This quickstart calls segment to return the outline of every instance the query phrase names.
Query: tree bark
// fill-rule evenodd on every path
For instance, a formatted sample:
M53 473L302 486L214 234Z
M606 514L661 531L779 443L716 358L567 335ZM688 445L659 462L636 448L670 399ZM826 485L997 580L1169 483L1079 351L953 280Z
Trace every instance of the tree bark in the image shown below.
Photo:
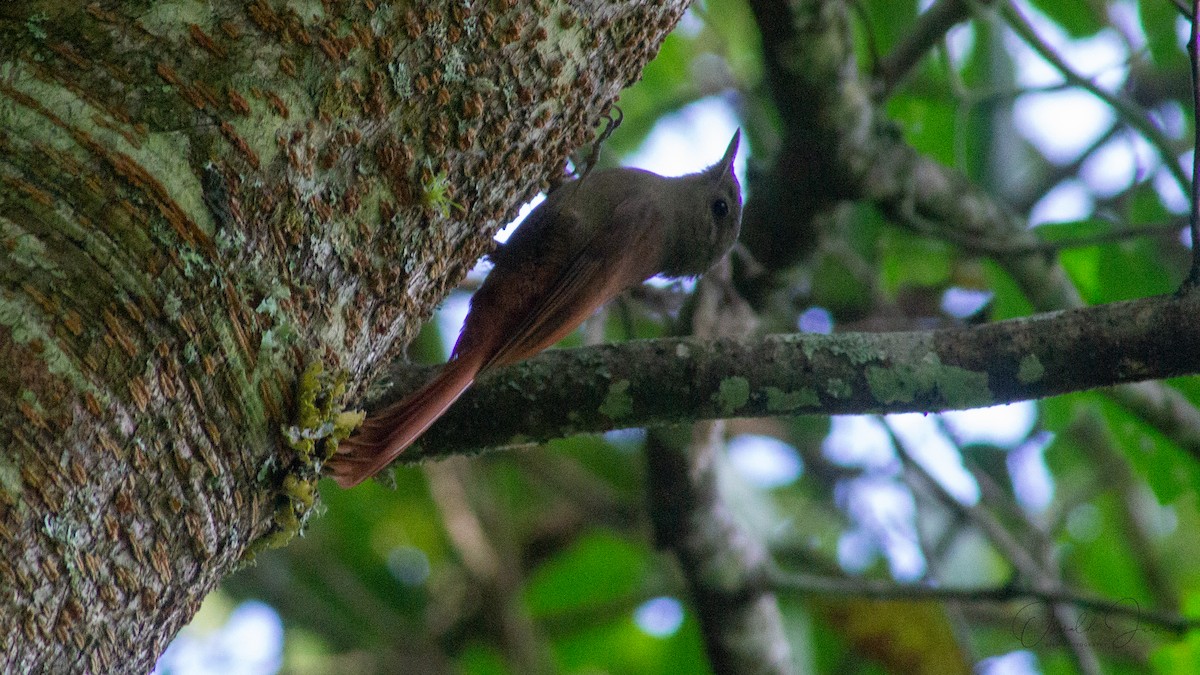
M1105 387L1122 403L1161 423L1162 431L1188 453L1200 458L1199 424L1166 424L1184 415L1144 390L1148 381L1200 373L1200 293L1134 300L967 327L886 333L786 334L750 339L701 340L694 338L644 340L574 349L552 349L527 361L487 373L401 459L414 462L472 451L623 428L679 424L696 420L820 414L876 414L976 408ZM380 403L401 397L431 375L428 368L412 368L393 374L397 384ZM1175 391L1161 381L1156 388Z
M344 395L355 395L414 332L433 306L490 246L492 234L561 169L568 154L590 139L592 126L639 71L683 12L684 2L449 2L295 4L214 0L206 4L9 2L0 9L0 608L4 671L146 671L208 591L262 547L281 544L302 528L312 509L320 464L347 429L339 414Z

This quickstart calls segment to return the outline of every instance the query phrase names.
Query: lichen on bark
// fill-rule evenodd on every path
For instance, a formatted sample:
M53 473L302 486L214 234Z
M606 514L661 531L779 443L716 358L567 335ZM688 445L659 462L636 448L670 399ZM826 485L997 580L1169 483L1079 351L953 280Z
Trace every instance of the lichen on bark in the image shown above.
M346 375L347 399L325 408L326 423L355 398L490 244L492 234L556 174L625 84L634 79L683 10L683 3L592 2L586 14L567 2L306 2L207 2L7 3L0 12L0 541L1 628L12 638L0 662L15 672L33 669L146 670L207 591L244 559L253 542L274 543L300 528L312 507L318 461L288 441L282 429L298 424L297 380L312 362ZM439 200L422 198L436 181Z

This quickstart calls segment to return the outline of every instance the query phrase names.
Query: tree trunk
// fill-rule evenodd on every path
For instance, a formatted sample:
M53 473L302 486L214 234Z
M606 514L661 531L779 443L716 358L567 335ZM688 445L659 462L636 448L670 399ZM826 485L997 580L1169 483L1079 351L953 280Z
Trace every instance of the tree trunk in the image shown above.
M431 309L489 247L493 233L561 169L568 154L590 139L593 124L641 69L682 13L685 2L563 1L294 3L214 0L205 4L8 2L0 10L0 603L4 671L146 671L208 591L262 547L281 544L302 528L312 509L321 463L347 429L340 412L413 334Z

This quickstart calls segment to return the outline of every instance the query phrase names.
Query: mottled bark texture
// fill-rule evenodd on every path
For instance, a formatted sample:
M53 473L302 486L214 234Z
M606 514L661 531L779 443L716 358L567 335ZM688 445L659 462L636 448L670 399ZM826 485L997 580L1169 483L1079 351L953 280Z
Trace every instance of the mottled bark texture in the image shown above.
M3 671L145 671L209 590L261 546L285 542L311 511L317 470L338 425L340 381L355 395L490 244L492 234L562 166L567 154L588 140L595 122L653 54L682 11L684 2L501 0L490 2L307 2L211 0L207 2L7 2L0 6L0 626Z
M1020 318L972 327L888 333L786 334L751 340L685 338L636 341L576 349L551 349L528 361L488 373L452 407L402 459L411 461L461 453L466 449L497 447L620 428L678 424L696 420L810 414L849 414L940 411L1000 404L1114 385L1117 399L1152 419L1179 418L1169 399L1156 399L1143 391L1154 380L1200 373L1200 293L1155 297ZM1166 431L1189 452L1200 458L1200 438L1179 429ZM391 396L401 396L428 373L409 370ZM547 412L571 410L567 416Z
M722 675L786 675L797 672L783 626L783 619L777 602L766 583L770 570L770 556L764 541L742 523L720 491L722 428L720 424L694 424L689 433L682 427L652 429L645 446L648 480L648 507L657 546L675 552L687 583L704 639L705 651L713 672Z

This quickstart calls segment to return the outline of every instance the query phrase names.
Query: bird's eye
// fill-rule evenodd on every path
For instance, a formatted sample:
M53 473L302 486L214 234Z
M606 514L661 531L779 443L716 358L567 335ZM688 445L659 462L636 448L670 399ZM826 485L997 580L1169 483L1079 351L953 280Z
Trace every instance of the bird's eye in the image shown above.
M716 218L722 218L728 214L729 210L727 203L724 199L716 199L711 206L711 211Z

